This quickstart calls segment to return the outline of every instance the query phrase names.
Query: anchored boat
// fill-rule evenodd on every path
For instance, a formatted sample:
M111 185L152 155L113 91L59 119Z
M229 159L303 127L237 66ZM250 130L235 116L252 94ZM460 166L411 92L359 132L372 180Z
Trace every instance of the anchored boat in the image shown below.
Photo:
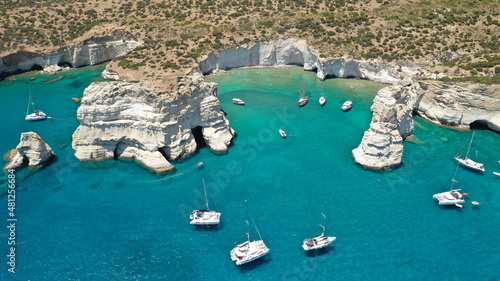
M249 227L249 214L248 210L247 201L245 201L246 208L247 214L247 221L246 219L247 227L247 241L238 245L230 252L231 258L238 265L245 264L260 258L269 253L269 250L262 239L258 230L252 218L252 221L258 234L259 234L260 240L250 242Z
M26 117L25 118L26 121L34 121L45 120L47 117L45 113L43 111L39 110L35 110L33 98L32 100L31 90L28 104L27 113ZM33 111L33 113L29 114L30 108L30 104L31 104Z
M319 249L327 246L331 243L336 240L336 237L332 237L324 236L324 235L326 228L325 229L326 221L326 201L325 204L325 214L322 214L324 218L324 225L323 225L319 224L323 229L323 231L321 235L313 238L303 240L303 246L302 244L303 249L307 251L312 250Z
M206 186L205 188L204 178L203 180L202 178L205 195L206 203L206 209L204 210L194 210L190 216L191 221L190 224L195 225L215 225L220 223L220 219L221 213L219 213L214 210L209 210L209 207ZM215 210L215 205L214 205L212 200L211 199L213 205Z
M484 164L476 162L469 158L468 157L470 149L474 136L475 132L473 132L465 158L461 158L460 155L465 145L462 147L454 158L456 160L462 165L468 168L478 171L485 172Z

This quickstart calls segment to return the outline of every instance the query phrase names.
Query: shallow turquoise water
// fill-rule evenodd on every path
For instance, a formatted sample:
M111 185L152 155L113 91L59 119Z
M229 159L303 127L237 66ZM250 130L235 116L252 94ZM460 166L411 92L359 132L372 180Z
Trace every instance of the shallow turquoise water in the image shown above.
M367 81L332 79L322 82L299 68L237 70L213 76L208 79L219 83L219 98L229 121L238 134L227 154L217 155L203 147L195 156L173 164L178 168L175 173L159 176L130 161L111 161L82 164L73 155L71 136L78 123L56 120L31 123L23 121L30 89L37 106L55 118L75 120L77 105L70 98L82 96L83 90L91 81L99 80L100 68L63 73L72 76L51 84L43 84L44 76L30 82L31 73L18 76L15 82L0 82L0 107L7 119L2 122L1 153L16 146L21 132L34 130L51 145L59 158L50 166L35 172L26 169L17 173L17 274L7 273L5 254L0 273L0 280L341 280L495 280L500 278L500 179L490 172L500 170L499 135L488 131L477 131L471 152L487 167L484 175L459 168L457 176L458 186L470 194L470 200L482 202L478 209L468 203L461 209L440 207L432 199L432 194L440 192L453 175L456 166L452 157L470 137L470 133L441 128L416 118L415 134L424 144L405 143L404 165L390 173L365 170L353 162L350 151L357 146L371 119L369 108L377 90L385 86ZM230 260L229 252L236 244L245 241L245 199L270 252L266 257L239 268ZM195 228L189 224L188 212L203 206L201 177L205 180L218 211L222 211L222 224L215 229ZM306 254L301 247L302 239L320 235L324 200L328 205L327 234L339 237L332 248ZM310 97L308 105L298 109L297 102L302 85ZM343 114L339 105L350 97L355 101L352 110ZM2 254L7 252L7 233L3 226L0 235ZM7 198L4 194L0 201L0 209L6 214ZM246 106L232 105L233 97L244 99ZM323 92L328 102L321 108L317 102ZM283 140L277 132L281 127L289 137ZM205 163L201 170L194 165L200 161ZM257 233L251 228L251 237L258 238ZM5 177L0 182L5 190Z

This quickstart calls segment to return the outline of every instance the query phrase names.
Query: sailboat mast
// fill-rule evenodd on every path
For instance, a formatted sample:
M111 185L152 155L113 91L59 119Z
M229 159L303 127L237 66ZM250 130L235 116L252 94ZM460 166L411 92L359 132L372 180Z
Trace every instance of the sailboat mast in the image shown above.
M450 190L453 190L454 183L458 182L455 180L459 165L459 163L457 163L457 164L454 176L452 180L452 184Z
M248 243L250 243L249 232L249 218L248 209L247 200L245 200L246 208L246 212L247 220L246 218L247 228L247 233Z
M207 193L204 181L204 178L202 178L204 188L206 203L206 209L209 210L209 206L208 202Z
M27 109L27 114L26 115L30 114L29 113L29 107L32 99L31 95L31 91L30 90L30 95L28 104Z
M470 143L467 151L466 158L467 160L468 156L470 149L474 136L475 132L473 132L473 135L472 135Z

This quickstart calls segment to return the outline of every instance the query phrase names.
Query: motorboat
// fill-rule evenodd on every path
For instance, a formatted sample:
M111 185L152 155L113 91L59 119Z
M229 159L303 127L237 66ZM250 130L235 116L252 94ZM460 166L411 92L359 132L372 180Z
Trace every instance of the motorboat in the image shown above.
M478 171L485 172L484 164L476 162L469 158L468 157L470 150L471 145L474 137L475 132L473 132L465 158L461 158L460 154L461 154L465 145L464 143L464 145L455 156L454 159L459 162L462 166Z
M234 104L241 105L245 105L245 102L242 100L237 98L233 98L232 100Z
M287 137L285 131L284 131L281 129L279 129L279 132L282 138L286 138Z
M39 110L35 110L33 98L32 100L31 90L28 104L27 113L25 119L27 121L34 121L45 120L47 117L45 113L43 111ZM30 111L30 104L31 104L33 111L33 113L29 113Z
M207 226L212 225L216 225L220 223L220 219L221 213L219 213L214 210L210 210L209 207L207 194L208 194L205 186L204 179L202 179L204 188L206 204L206 209L198 209L193 211L190 216L191 221L190 224L195 225L203 225ZM214 208L215 210L215 206L214 204ZM213 200L212 203L213 205Z
M326 102L326 99L323 95L319 98L319 102L322 107Z
M325 231L326 219L326 201L325 203L325 214L322 214L324 218L324 225L319 224L323 229L323 231L321 235L313 238L307 239L304 240L302 245L303 249L307 251L312 250L319 249L327 246L331 243L336 240L336 237L330 236L332 237L324 236Z
M352 102L350 98L349 99L349 100L345 102L344 103L341 107L343 111L347 111L351 109L352 107Z
M230 253L231 259L237 264L235 265L240 265L245 264L260 258L269 253L269 249L265 244L254 222L253 223L256 229L258 234L259 234L260 240L250 242L249 219L249 214L248 210L247 201L245 201L247 212L247 218L246 222L247 226L247 241L238 245L233 249L232 249Z

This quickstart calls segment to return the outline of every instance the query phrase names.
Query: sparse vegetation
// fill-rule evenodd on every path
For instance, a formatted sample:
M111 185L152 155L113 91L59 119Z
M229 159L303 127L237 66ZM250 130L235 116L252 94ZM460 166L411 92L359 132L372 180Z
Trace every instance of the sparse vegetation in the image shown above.
M297 37L306 38L312 46L321 51L323 57L348 55L355 58L382 59L388 61L414 61L422 63L432 62L431 70L447 71L449 76L491 76L500 72L500 0L464 1L449 0L431 1L383 0L247 0L240 1L222 0L60 0L0 0L0 57L21 50L46 50L58 48L100 26L109 25L124 29L140 38L145 44L124 57L116 59L121 67L136 69L144 67L155 69L156 77L161 76L161 70L174 73L190 67L211 50L217 50L238 44L280 38Z

